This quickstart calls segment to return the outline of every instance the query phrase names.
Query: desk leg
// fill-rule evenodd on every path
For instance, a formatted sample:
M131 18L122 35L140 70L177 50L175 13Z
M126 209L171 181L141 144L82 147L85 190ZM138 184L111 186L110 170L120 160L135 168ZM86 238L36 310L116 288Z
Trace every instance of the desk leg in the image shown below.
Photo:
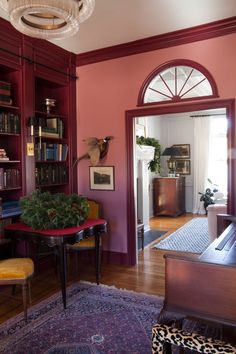
M101 237L99 232L98 231L95 235L95 257L96 275L96 281L98 286L100 282L101 264L101 252L100 241L100 237Z
M60 275L61 287L62 296L64 309L66 309L66 291L67 273L67 263L66 259L67 255L66 250L66 246L63 244L58 246L58 255Z

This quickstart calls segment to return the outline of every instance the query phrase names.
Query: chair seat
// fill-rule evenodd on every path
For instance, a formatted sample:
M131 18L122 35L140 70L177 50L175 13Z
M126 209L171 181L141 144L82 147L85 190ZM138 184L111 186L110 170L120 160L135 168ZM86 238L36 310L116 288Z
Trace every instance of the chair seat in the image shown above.
M76 249L74 250L80 249L95 248L95 236L91 236L91 237L86 238L77 243L74 244L69 246L71 250L72 249Z
M34 272L34 265L33 261L29 258L11 258L13 259L8 259L0 261L0 281L2 280L15 279L25 279L31 276Z
M82 251L94 251L95 258L96 274L96 278L97 284L99 284L101 269L101 251L102 241L100 235L100 231L99 233L95 231L96 232L90 232L88 236L76 243L72 245L67 245L67 249L72 252L77 252L78 254ZM98 219L100 218L101 210L101 204L96 201L92 200L88 200L89 208L88 219ZM99 240L99 244L96 244L95 239L96 241L95 234ZM79 257L76 257L76 263L78 258ZM78 269L78 263L77 265L76 269L77 267Z

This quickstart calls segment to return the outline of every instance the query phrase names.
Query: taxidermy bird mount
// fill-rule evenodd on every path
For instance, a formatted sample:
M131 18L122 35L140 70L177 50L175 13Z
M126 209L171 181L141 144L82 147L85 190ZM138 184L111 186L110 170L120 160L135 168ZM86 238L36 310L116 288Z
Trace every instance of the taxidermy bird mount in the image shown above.
M85 138L87 139L83 140L89 147L89 149L86 154L83 155L79 157L74 161L73 166L74 167L80 160L85 159L90 159L91 164L92 166L96 166L99 162L99 160L103 158L107 155L109 146L109 141L114 138L111 136L107 136L107 137L100 139L99 139L95 137Z

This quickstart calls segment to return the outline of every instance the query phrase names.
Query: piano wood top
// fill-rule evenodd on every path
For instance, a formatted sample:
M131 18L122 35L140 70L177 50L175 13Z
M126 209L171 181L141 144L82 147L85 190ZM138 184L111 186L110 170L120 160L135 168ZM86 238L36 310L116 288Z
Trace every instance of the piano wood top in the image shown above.
M236 222L232 222L224 231L219 238L215 239L207 249L203 252L199 258L201 261L215 263L228 266L236 266Z

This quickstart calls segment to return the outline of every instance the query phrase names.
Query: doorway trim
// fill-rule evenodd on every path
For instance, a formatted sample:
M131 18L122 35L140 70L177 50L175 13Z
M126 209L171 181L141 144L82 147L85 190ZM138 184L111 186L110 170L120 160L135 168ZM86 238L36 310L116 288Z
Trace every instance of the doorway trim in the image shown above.
M134 123L134 119L142 116L149 117L147 116L169 114L205 110L209 109L224 108L226 109L226 115L229 122L228 137L228 150L231 154L228 159L228 204L227 206L229 214L235 215L236 190L233 183L236 175L236 159L233 159L232 155L233 151L235 155L236 142L235 135L236 137L235 124L235 99L226 99L224 100L214 100L199 102L183 103L171 104L163 106L148 107L130 110L125 111L126 138L127 156L127 257L129 265L134 265L137 263L136 254L136 209L135 205L136 201L135 199L136 195L134 185L134 135L133 131Z

